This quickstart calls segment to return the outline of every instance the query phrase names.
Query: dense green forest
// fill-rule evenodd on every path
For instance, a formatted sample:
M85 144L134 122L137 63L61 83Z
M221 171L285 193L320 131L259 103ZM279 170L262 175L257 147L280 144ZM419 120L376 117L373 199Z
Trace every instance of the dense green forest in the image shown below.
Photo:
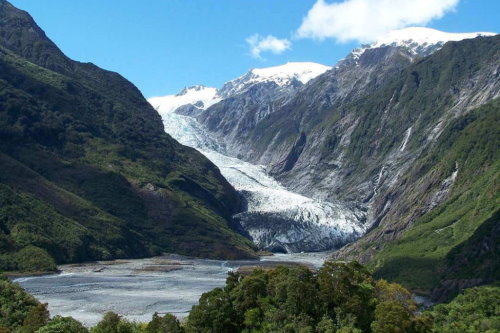
M0 0L0 162L0 270L27 271L55 271L55 263L62 263L150 256L167 252L215 258L246 258L255 256L252 243L238 232L238 226L232 224L231 216L239 209L239 198L235 190L222 176L218 168L197 151L181 145L166 134L160 117L134 85L118 74L101 69L92 64L76 62L66 57L35 23L29 14L14 7L6 1ZM26 260L37 256L40 261Z
M374 270L376 276L399 282L412 289L431 290L448 280L473 279L481 280L483 284L500 280L499 236L498 231L500 224L500 149L500 100L496 99L455 119L446 127L435 145L430 148L416 161L408 174L401 180L401 184L413 184L405 189L407 215L411 214L415 208L424 206L422 191L431 192L441 189L442 182L435 180L444 179L455 173L456 178L447 200L427 213L416 219L412 227L405 231L399 239L392 241L380 241L376 243L381 247L367 266ZM451 296L458 290L451 290Z
M486 286L468 289L448 304L440 304L428 309L419 309L411 293L399 284L374 279L367 269L356 262L346 263L326 262L319 271L314 272L305 267L280 267L270 270L257 269L247 276L230 272L224 288L217 288L201 296L198 304L194 306L188 317L182 323L171 314L162 315L155 314L149 323L130 322L114 313L107 313L95 327L88 329L72 318L56 316L50 319L46 306L41 304L17 285L4 278L0 278L0 332L41 333L167 333L235 333L239 332L340 333L414 333L437 332L498 332L500 328L500 287Z
M473 78L480 71L490 72L490 66L497 63L500 56L500 35L489 38L478 38L448 43L431 55L420 59L402 71L400 75L377 91L339 110L348 115L360 113L362 121L356 124L347 156L352 158L354 171L348 173L350 177L365 173L376 174L384 162L383 158L392 150L397 150L399 141L405 130L412 127L407 147L411 152L412 160L408 167L390 187L379 192L383 194L374 203L383 216L363 237L331 255L338 260L360 260L373 270L376 277L400 283L410 289L433 294L433 299L450 300L465 286L493 283L499 280L500 272L499 268L500 182L500 102L498 98L480 103L475 102L461 112L456 110L458 91L477 94L482 89ZM430 129L443 126L434 142L428 141ZM330 122L338 125L338 112L332 112ZM388 117L383 116L388 109L394 112ZM468 82L468 88L458 88ZM340 134L331 131L332 137ZM438 127L429 127L439 122ZM379 131L385 134L378 138ZM447 119L442 123L437 119Z

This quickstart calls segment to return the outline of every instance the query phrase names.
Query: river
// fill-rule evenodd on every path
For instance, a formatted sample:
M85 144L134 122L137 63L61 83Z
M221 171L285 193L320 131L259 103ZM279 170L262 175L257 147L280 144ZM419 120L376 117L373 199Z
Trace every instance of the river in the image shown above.
M171 313L180 318L185 318L203 293L218 287L223 287L228 273L243 266L263 266L280 264L300 263L316 268L321 267L326 253L299 253L297 254L279 254L269 257L262 257L260 261L230 261L195 259L173 256L133 260L120 260L109 262L101 262L78 265L64 265L59 267L61 271L59 274L18 278L14 280L40 301L47 304L51 315L71 316L90 327L99 322L105 312L113 311L132 321L146 322L150 320L153 313Z

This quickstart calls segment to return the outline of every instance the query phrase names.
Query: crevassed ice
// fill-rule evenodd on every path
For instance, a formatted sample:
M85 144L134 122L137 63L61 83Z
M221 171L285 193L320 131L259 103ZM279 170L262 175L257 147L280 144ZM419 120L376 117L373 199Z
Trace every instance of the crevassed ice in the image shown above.
M252 220L253 215L263 214L268 217L269 221L280 220L279 227L272 223L247 224L242 223L257 244L263 247L267 247L279 242L288 252L295 252L303 250L328 250L365 233L365 228L361 222L362 213L351 210L341 205L308 198L302 195L289 191L267 174L263 166L255 165L224 154L224 150L194 118L177 114L173 112L162 113L165 131L181 143L197 149L218 166L224 176L244 197L247 203L247 210L239 215L244 220ZM285 220L287 225L282 226Z

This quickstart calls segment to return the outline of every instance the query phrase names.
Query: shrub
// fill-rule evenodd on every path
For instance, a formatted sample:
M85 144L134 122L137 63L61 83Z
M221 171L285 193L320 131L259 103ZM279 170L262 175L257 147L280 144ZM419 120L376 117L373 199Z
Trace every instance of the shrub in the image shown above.
M46 325L37 330L36 333L88 333L88 329L87 329L78 321L71 317L66 317L56 316Z

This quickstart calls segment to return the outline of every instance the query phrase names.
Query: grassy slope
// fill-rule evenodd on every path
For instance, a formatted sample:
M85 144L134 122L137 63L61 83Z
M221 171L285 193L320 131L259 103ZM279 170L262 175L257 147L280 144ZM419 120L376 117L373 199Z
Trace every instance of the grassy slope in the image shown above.
M0 253L12 259L26 244L34 244L46 250L59 262L146 256L166 251L209 257L235 258L253 256L252 243L232 230L230 218L239 205L237 194L221 175L218 169L199 153L176 142L164 133L160 118L134 86L115 73L107 72L92 65L73 62L67 58L40 32L40 37L16 50L18 43L8 43L25 32L20 27L39 31L27 14L13 9L2 1L0 5L0 22L11 39L1 41L6 47L0 47L0 148L2 209L0 215Z
M500 153L498 149L500 145L500 100L497 99L454 121L449 125L439 139L437 144L417 161L407 177L407 181L422 182L429 178L446 179L458 165L458 175L447 200L418 219L413 226L406 231L400 239L384 245L371 261L371 267L376 270L376 275L400 282L410 287L428 290L436 286L441 279L453 277L470 278L476 276L491 280L498 279L498 274L481 274L483 270L498 271L498 262L491 262L496 268L478 262L485 259L479 256L475 258L467 257L467 252L457 250L474 237L479 241L483 234L488 234L492 227L481 230L483 224L498 224L498 207L500 207L499 183L500 175ZM471 267L477 267L474 275L467 274ZM449 267L455 267L455 273L450 276ZM415 205L422 204L415 201Z

